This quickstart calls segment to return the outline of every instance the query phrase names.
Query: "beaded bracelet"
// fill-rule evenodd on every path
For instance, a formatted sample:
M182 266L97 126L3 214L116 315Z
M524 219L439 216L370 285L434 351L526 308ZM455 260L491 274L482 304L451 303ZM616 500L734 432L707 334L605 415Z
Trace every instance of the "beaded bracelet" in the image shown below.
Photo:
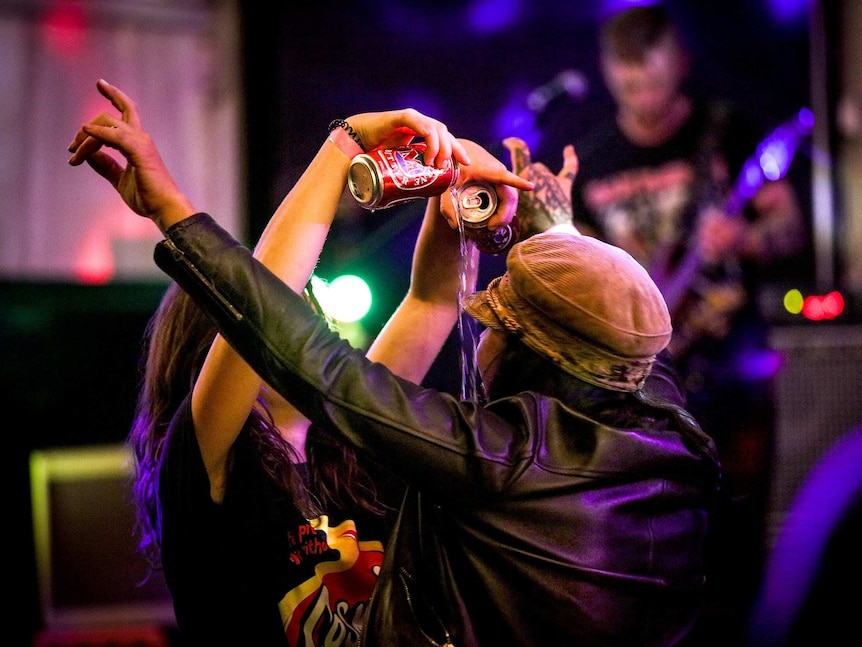
M365 148L358 134L347 121L340 119L335 119L329 125L329 139L344 153L351 159L360 153L365 152Z

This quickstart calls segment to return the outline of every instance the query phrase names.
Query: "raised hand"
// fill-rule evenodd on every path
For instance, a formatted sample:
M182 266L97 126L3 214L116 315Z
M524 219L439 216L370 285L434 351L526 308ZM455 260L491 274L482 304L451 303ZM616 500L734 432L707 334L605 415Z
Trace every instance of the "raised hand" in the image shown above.
M503 140L503 144L510 151L512 171L533 182L535 187L532 192L520 192L517 215L521 227L520 238L524 239L554 227L569 227L576 232L572 224L571 185L577 171L578 160L571 145L564 147L564 163L560 172L555 176L543 163L532 162L529 147L521 138L509 137Z
M463 165L468 165L472 162L464 147L448 130L446 125L411 108L393 111L361 113L350 117L346 120L359 136L366 150L372 150L376 148L394 148L406 145L416 137L422 138L426 145L425 159L427 164L440 168L452 157Z
M121 90L100 79L97 83L97 89L121 114L103 113L81 126L68 148L72 154L69 160L69 165L76 166L86 161L97 173L109 181L130 208L139 215L150 218L162 230L194 213L195 209L178 187L166 167L151 137L142 127L136 104ZM102 149L105 147L116 149L125 159L124 165Z
M515 214L519 199L519 191L531 191L534 187L533 182L510 171L505 164L477 143L466 139L459 140L473 161L470 165L461 167L456 188L460 187L469 182L479 181L493 185L497 194L498 204L496 211L487 224L488 228L494 230L510 223ZM441 198L441 211L453 229L458 227L458 216L452 201L445 194Z

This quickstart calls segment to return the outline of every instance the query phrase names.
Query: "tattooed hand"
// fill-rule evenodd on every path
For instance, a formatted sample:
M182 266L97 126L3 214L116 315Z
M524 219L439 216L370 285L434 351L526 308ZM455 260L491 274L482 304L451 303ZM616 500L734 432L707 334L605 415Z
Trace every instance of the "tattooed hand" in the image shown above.
M521 227L520 236L521 240L559 225L574 228L572 224L571 186L578 169L578 161L572 146L566 146L563 153L564 161L561 171L555 176L543 163L532 162L530 152L526 142L516 137L509 137L503 140L503 145L510 151L512 171L535 184L533 191L519 191L519 199L517 217Z

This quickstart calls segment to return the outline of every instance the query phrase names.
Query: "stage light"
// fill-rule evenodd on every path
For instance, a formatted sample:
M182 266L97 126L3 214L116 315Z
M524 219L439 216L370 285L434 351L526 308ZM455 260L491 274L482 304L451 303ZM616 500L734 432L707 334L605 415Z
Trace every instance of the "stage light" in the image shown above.
M797 289L790 289L784 296L783 303L787 312L794 315L800 315L811 321L819 321L835 319L843 313L845 306L844 296L838 291L833 291L823 295L813 295L805 296Z
M790 289L785 295L783 301L786 311L795 315L800 314L802 311L804 300L802 293L797 289Z
M811 295L805 298L803 303L802 314L806 319L813 321L821 321L834 319L842 313L844 308L844 300L842 295L837 290L824 295Z
M373 300L371 291L366 281L357 275L341 275L328 282L316 276L312 278L312 288L316 297L329 316L338 323L351 323L362 319L369 311Z

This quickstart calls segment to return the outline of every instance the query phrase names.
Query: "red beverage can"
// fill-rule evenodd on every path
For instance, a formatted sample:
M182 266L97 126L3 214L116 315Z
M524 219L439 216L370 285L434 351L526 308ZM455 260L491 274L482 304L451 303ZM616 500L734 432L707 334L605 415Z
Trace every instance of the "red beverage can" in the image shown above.
M513 215L511 222L505 226L492 230L487 227L487 222L495 212L498 206L498 197L492 185L480 182L470 182L465 184L458 190L456 200L456 209L464 227L464 235L475 243L480 252L492 254L499 254L507 250L518 241L520 228L517 216Z
M379 149L355 156L350 165L348 175L348 186L352 195L361 206L370 209L383 209L399 203L440 195L450 188L457 181L459 169L456 160L450 159L441 169L426 165L424 159L426 148L425 143L415 143L407 146L390 149Z

